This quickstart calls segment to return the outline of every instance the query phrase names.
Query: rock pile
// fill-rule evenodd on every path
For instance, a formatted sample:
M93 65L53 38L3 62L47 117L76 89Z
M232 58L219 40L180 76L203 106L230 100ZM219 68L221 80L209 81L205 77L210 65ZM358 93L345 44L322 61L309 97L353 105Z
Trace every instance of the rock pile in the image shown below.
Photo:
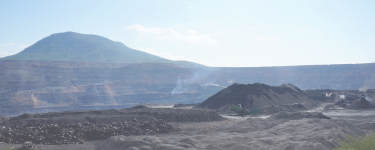
M172 107L174 108L183 107L187 107L196 106L200 103L188 104L183 104L180 103L176 104Z
M351 104L346 107L348 109L373 109L375 108L373 104L368 101L364 98L363 97L355 101Z
M327 119L331 119L330 117L326 116L321 113L316 112L310 113L312 112L279 112L269 117L268 119L280 119L293 120L297 120L306 118L310 118Z
M151 116L157 119L160 119L165 120L169 122L203 122L220 121L225 119L214 111L210 110L194 109L181 109L161 108L151 108L153 109L148 108L144 108L142 109L122 109L118 111L122 112L119 114L130 115L140 115Z
M266 107L285 105L300 104L312 102L312 100L308 98L306 94L301 90L297 87L291 84L283 84L280 86L271 86L264 84L259 83L249 84L239 84L235 83L212 96L197 106L200 108L219 109L223 107L227 107L229 104L240 105L249 109L260 109Z
M209 110L189 109L153 108L149 108L141 106L137 106L132 108L127 108L116 110L87 111L67 112L59 112L40 114L25 114L11 118L4 122L0 123L0 142L13 143L17 144L27 141L31 141L37 144L53 145L66 144L75 144L90 140L106 139L112 136L119 135L129 136L132 135L146 135L179 131L179 128L175 128L166 122L202 122L226 120L214 111Z
M31 141L36 144L52 145L69 144L81 144L86 141L93 140L106 139L112 136L121 135L129 136L130 135L150 135L158 133L165 133L179 131L179 128L175 128L169 124L165 121L161 120L155 121L141 121L135 120L133 121L118 122L114 122L107 124L93 124L88 122L75 124L71 124L66 126L60 126L56 124L45 124L39 123L23 125L20 126L16 125L9 127L0 127L0 141L2 142L18 144L27 141Z
M344 99L340 99L340 100L334 103L334 105L341 106L342 107L346 107L347 105L345 100Z

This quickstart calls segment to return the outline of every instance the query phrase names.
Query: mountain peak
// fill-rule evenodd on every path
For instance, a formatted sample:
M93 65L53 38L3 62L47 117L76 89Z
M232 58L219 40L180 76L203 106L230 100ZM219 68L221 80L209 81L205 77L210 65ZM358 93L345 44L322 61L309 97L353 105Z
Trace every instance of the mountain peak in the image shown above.
M116 42L104 37L96 35L84 34L73 32L65 32L61 33L56 33L44 38L17 54L0 59L5 60L35 60L58 61L73 61L96 62L123 63L139 63L143 62L160 63L173 63L183 67L187 66L192 67L200 67L204 66L195 63L183 61L174 61L166 59L144 52L138 50L132 49L120 42Z

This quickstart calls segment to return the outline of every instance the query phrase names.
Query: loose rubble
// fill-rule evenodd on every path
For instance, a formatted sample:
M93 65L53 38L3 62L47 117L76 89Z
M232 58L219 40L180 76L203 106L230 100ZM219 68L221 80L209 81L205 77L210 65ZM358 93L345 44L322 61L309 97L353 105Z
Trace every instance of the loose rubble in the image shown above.
M0 123L0 142L18 144L27 141L31 141L36 144L52 145L69 144L75 144L93 140L106 139L112 136L123 135L123 136L142 135L151 135L159 133L166 133L180 131L180 128L175 128L166 122L204 122L226 120L214 111L208 110L194 109L186 110L188 109L154 108L149 108L141 106L137 106L135 107L116 110L90 111L66 112L58 112L42 114L25 114L11 118L4 122ZM132 118L135 120L130 120Z
M119 114L130 115L142 115L155 117L157 119L161 119L165 120L169 122L205 122L218 121L225 120L225 119L214 111L210 110L196 109L180 109L160 108L151 108L153 109L147 108L143 108L139 109L123 109L118 111L122 112Z
M52 145L69 144L82 144L86 141L104 139L106 139L112 136L122 135L126 136L137 135L152 135L158 133L166 133L180 131L180 128L175 128L163 120L151 121L143 121L133 120L135 121L114 122L106 124L93 124L88 122L68 125L64 126L60 126L56 124L45 124L39 123L23 125L14 125L10 127L0 127L0 142L11 143L16 144L23 143L26 141L30 141L36 144Z
M346 107L348 109L374 109L375 107L374 105L364 98L361 98L355 101L351 104Z

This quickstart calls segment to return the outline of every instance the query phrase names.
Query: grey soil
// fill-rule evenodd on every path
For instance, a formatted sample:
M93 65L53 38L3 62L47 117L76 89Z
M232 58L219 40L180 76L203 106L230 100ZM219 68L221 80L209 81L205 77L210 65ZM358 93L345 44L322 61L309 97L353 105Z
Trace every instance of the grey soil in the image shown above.
M344 120L330 119L320 117L314 113L309 115L317 117L311 117L306 113L305 117L295 117L282 119L277 117L270 117L267 119L256 118L240 119L232 119L224 121L204 123L174 124L182 129L182 131L168 134L161 134L153 136L130 136L132 137L118 136L112 137L96 147L96 150L103 149L131 149L135 150L148 149L152 150L179 149L201 149L246 150L251 150L288 149L286 150L304 149L329 150L339 146L338 140L344 139L347 134L354 136L366 135L361 129Z

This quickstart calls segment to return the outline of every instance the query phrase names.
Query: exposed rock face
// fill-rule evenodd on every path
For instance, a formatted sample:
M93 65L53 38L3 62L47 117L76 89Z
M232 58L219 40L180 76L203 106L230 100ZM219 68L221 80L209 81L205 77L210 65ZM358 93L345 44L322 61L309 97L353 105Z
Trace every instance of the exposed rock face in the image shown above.
M220 86L202 84L203 81L196 81L188 80L193 77L196 70L189 68L184 68L171 64L152 63L132 64L99 63L93 62L64 62L42 61L0 61L0 116L15 116L24 113L39 113L55 111L67 111L95 109L114 109L128 107L134 105L134 103L148 103L152 102L159 103L177 102L186 103L200 102L224 88ZM174 93L171 92L178 86L180 88ZM179 79L187 82L177 83Z
M258 83L250 84L239 84L235 83L212 96L200 104L198 107L204 108L217 109L230 104L240 105L247 108L252 109L267 107L273 106L286 105L284 104L292 105L296 103L305 103L310 101L306 94L298 88L292 85L283 84L282 86L277 87Z
M240 83L249 83L260 82L272 85L279 85L285 82L293 83L302 89L320 88L321 83L328 83L333 86L340 86L340 89L357 89L366 84L369 89L375 84L373 68L374 64L346 65L280 67L254 68L184 68L172 64L150 63L128 64L89 62L30 61L0 60L0 116L15 116L24 113L36 113L56 111L67 111L97 109L108 109L128 107L138 103L200 103L235 82ZM333 91L318 90L309 95L325 99L324 93ZM355 92L351 95L345 94L345 100L351 102L359 98ZM284 86L294 90L293 86L285 84ZM361 74L352 74L360 70ZM345 86L338 83L344 83L349 85Z

